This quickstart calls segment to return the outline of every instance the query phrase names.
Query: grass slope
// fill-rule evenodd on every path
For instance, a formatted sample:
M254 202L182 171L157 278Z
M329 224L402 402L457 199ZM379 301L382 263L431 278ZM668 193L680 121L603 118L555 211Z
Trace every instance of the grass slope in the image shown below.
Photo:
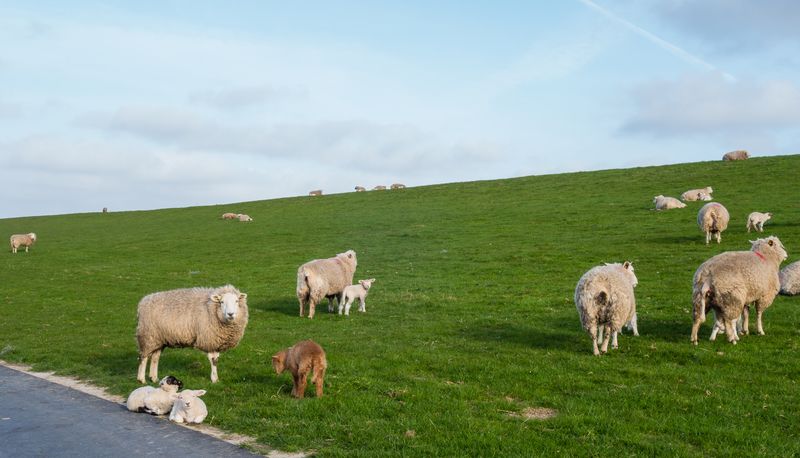
M160 373L177 375L190 388L206 388L211 425L250 435L283 450L313 450L324 456L434 455L439 456L500 455L790 455L800 453L800 405L798 401L800 314L798 299L779 297L765 315L766 336L744 336L739 346L707 341L711 323L702 326L700 346L689 345L692 273L702 261L722 251L750 249L744 221L751 210L775 212L764 233L780 236L793 262L800 256L800 156L783 156L729 163L713 162L430 186L396 191L295 198L186 209L0 219L0 234L35 231L41 237L30 253L0 255L0 358L96 382L123 396L136 387L136 303L149 292L174 288L232 283L249 294L251 321L240 346L220 356L220 383L211 386L206 355L191 349L167 349L162 356ZM621 336L619 350L593 358L589 337L581 330L572 295L579 276L594 265L633 260L640 283L636 289L641 337ZM310 259L330 256L350 248L358 252L357 278L378 278L367 300L367 313L345 318L328 314L323 306L314 320L300 319L294 291L297 266ZM329 366L324 398L290 399L291 377L271 373L270 355L306 337L318 341L328 352ZM733 218L721 244L706 246L695 221L701 202L666 212L651 212L653 195L673 195L705 185L713 185L715 199L728 207ZM550 407L559 413L550 420L526 420L517 414L531 407ZM218 220L223 211L245 212L256 220L249 224Z

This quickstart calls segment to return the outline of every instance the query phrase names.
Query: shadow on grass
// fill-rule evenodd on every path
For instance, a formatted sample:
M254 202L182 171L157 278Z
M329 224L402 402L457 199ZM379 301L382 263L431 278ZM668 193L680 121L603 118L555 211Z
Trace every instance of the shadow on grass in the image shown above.
M275 312L291 316L299 316L299 304L296 297L284 296L286 297L272 298L249 303L248 307L267 312ZM323 301L325 309L327 311L327 301ZM321 307L317 306L317 311L319 311Z
M649 238L649 241L655 242L661 244L675 243L680 244L684 244L694 242L704 243L705 239L703 233L698 230L696 234L688 235L678 235L660 236Z
M557 322L543 323L539 326L524 326L511 323L499 323L483 324L477 323L461 330L462 334L469 338L484 341L510 343L533 348L548 349L560 349L574 351L580 344L583 331L576 327L575 322ZM566 331L573 330L573 332Z

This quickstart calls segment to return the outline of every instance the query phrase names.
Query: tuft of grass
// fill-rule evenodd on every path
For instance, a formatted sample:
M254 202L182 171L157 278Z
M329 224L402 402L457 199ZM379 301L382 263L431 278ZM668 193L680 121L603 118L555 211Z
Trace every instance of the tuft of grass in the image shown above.
M165 349L159 373L179 376L190 389L207 388L208 423L287 451L314 450L321 456L431 455L442 456L499 455L756 455L789 456L799 454L800 308L795 298L778 297L765 316L766 336L744 336L739 345L702 340L697 348L689 344L692 274L702 261L723 251L749 249L746 216L751 211L773 211L764 233L780 236L793 262L800 254L800 155L712 162L429 186L395 191L357 193L142 212L80 214L0 220L0 235L35 231L40 238L29 253L0 255L0 358L96 383L124 396L136 387L136 305L141 297L156 290L232 283L249 294L250 324L240 345L219 358L220 384L210 385L206 356L192 349ZM589 338L581 329L573 301L574 286L585 271L599 263L632 260L640 282L636 290L641 337L621 336L619 350L593 358ZM300 319L294 291L297 266L311 259L331 256L349 248L358 251L357 278L378 278L367 299L367 314L353 312L349 318L328 314L323 304L314 320ZM329 363L324 398L291 399L291 377L272 373L270 355L308 337L325 347ZM701 202L665 212L651 211L653 195L672 195L711 184L715 200L727 206L733 218L721 244L706 245L695 221ZM218 219L226 211L249 213L252 224ZM709 337L709 323L700 329L702 339Z

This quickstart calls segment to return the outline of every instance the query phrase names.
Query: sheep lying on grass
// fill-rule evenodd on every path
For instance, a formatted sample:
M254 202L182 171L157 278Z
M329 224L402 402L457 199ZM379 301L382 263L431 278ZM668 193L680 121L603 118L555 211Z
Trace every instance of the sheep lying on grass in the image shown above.
M662 195L654 196L653 202L655 205L655 210L663 210L683 208L686 207L686 204L677 199L670 197L666 197Z
M706 234L706 245L710 242L712 235L716 238L717 243L721 243L721 233L726 230L730 219L729 213L723 205L714 202L704 205L698 212L697 222L700 229Z
M748 152L744 150L737 150L726 153L723 157L724 162L725 161L747 160L750 156Z
M706 188L695 189L689 190L681 194L681 199L685 201L697 201L699 200L708 201L712 200L711 195L713 193L713 189L710 187L704 187Z
M224 213L221 217L221 219L228 220L232 220L237 219L239 215L238 214L227 212L229 213Z
M780 294L790 296L792 296L800 294L800 261L790 264L780 271L779 275L780 283Z
M358 192L365 192L366 190L366 188L361 186L355 186L355 191Z
M177 392L182 388L183 384L180 380L172 376L167 376L162 379L159 384L159 388L148 386L137 388L129 395L126 404L127 409L134 412L144 412L156 415L162 415L168 413L172 408L174 402L177 397Z
M613 337L612 348L618 348L616 336L627 322L631 322L635 327L636 306L633 288L638 284L632 264L626 261L622 264L617 263L594 267L585 273L580 279L575 290L574 299L580 318L582 326L590 336L592 340L594 355L607 352L609 340ZM599 330L603 329L602 347L598 350Z
M693 287L693 323L690 341L697 346L699 326L705 321L707 310L714 310L717 319L723 324L729 341L734 344L739 339L735 328L735 321L743 315L742 333L749 334L749 304L754 303L757 316L757 330L760 335L764 335L762 317L764 310L769 307L780 289L779 276L779 264L788 257L778 237L771 236L753 241L750 251L738 251L721 253L704 262L694 274Z
M206 394L206 390L185 390L177 394L169 416L169 420L178 423L182 423L197 424L202 423L209 413L204 402L200 397Z
M316 305L320 303L323 298L329 298L328 311L333 312L333 300L338 299L345 287L351 285L357 264L356 253L351 249L332 258L313 260L301 265L297 272L297 286L296 293L299 301L300 317L304 316L304 308L307 302L309 311L308 317L313 319Z
M253 220L249 215L245 214L238 214L237 217L240 222L252 222Z
M767 221L772 217L772 213L751 212L748 216L747 224L746 226L748 233L753 229L759 232L763 232L763 224Z
M399 183L394 183L389 187L393 190L401 189L405 189L407 187L403 184Z
M365 299L372 284L376 279L372 277L371 279L359 280L358 284L352 285L345 287L340 298L338 308L338 314L341 315L344 307L344 314L349 315L350 308L355 299L358 298L360 302L358 310L360 312L366 312L365 305Z
M247 296L229 284L218 288L198 288L180 289L154 293L144 297L138 304L138 324L136 332L140 360L137 379L144 384L147 361L150 357L150 377L152 381L157 380L159 358L162 350L168 347L192 347L206 352L211 366L211 379L214 383L218 381L217 364L220 352L236 347L243 336L248 320Z
M386 190L386 186L382 185L378 185L374 187L373 190Z
M309 196L321 196L322 194L322 190L313 190L309 192Z
M17 234L11 235L10 240L10 246L13 253L17 253L19 247L24 247L27 254L30 246L32 246L37 239L36 233L29 233L27 234Z

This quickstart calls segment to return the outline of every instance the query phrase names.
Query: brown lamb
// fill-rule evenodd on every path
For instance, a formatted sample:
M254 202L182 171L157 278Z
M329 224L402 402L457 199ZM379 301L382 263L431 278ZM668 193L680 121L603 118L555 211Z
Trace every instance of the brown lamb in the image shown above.
M323 397L323 389L324 377L327 366L327 362L325 353L321 346L311 340L305 340L297 343L293 346L279 352L272 356L272 365L278 375L288 370L292 372L293 380L292 397L303 398L306 387L308 374L313 370L312 381L315 385L317 397Z

